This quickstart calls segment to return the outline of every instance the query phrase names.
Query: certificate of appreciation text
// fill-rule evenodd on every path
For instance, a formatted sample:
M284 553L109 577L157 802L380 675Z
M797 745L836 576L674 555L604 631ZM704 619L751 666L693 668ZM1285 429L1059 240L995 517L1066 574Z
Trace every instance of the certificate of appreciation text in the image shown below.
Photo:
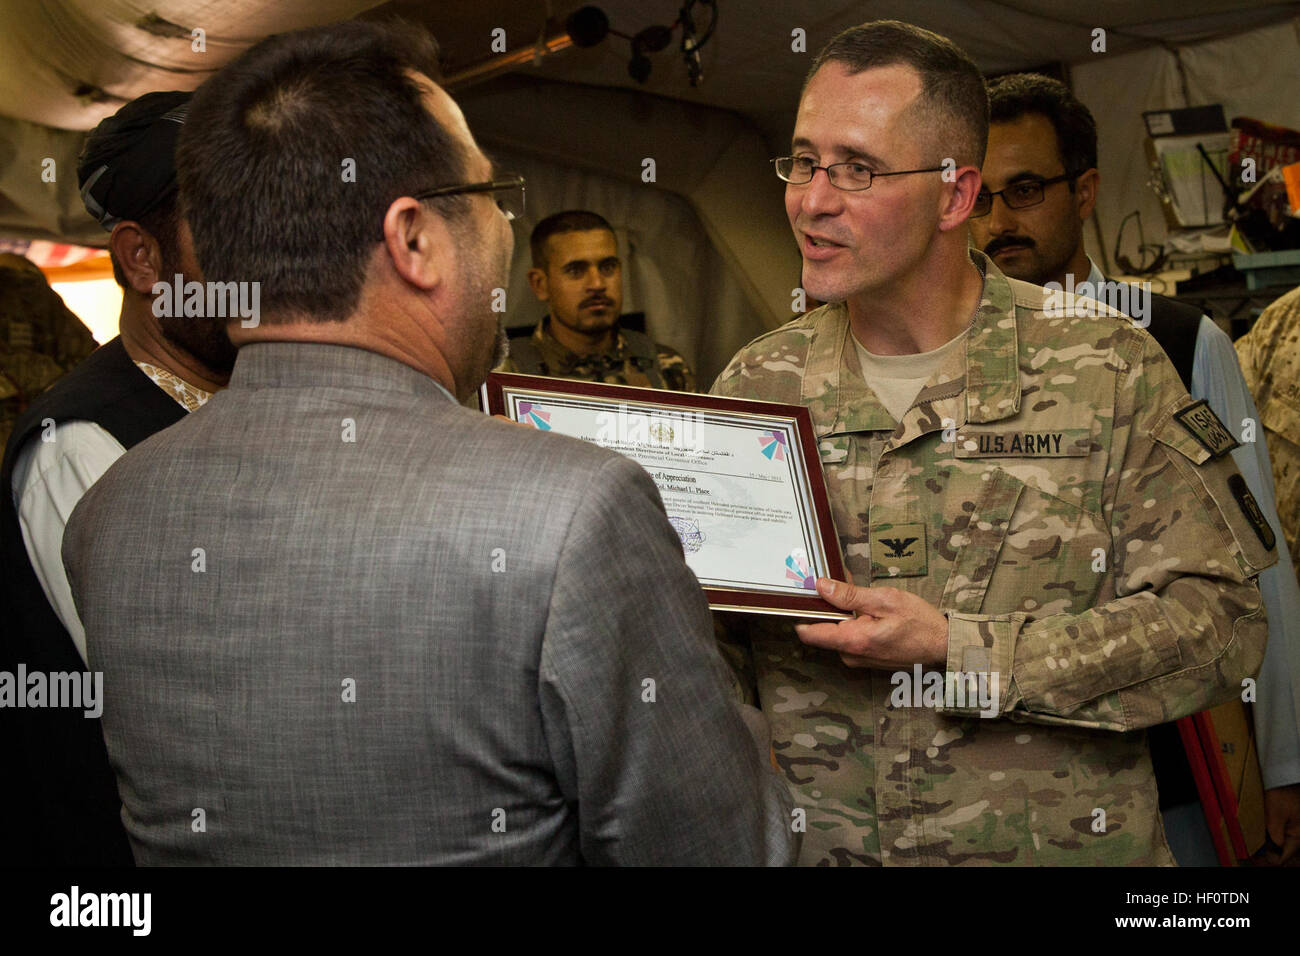
M823 480L806 409L801 407L531 376L493 373L485 386L488 410L530 427L592 442L636 460L654 479L686 559L714 608L813 617L843 618L849 616L821 600L814 590L818 575L844 579L841 555L829 515Z

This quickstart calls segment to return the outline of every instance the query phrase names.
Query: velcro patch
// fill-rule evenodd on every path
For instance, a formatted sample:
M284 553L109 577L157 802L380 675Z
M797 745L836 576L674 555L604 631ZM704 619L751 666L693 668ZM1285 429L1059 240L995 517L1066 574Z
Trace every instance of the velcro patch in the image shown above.
M990 648L976 645L968 645L963 647L962 662L962 673L987 673L991 670L992 652Z
M957 434L953 452L957 458L1002 457L1087 457L1091 452L1091 429L1076 429L1048 430L989 431L968 431Z
M883 524L872 527L870 541L873 578L890 577L924 576L928 573L926 528L923 523Z
M1209 453L1212 459L1220 457L1239 447L1239 443L1210 407L1205 399L1194 402L1175 413L1172 417L1197 440Z
M1240 474L1233 474L1228 480L1228 487L1236 499L1243 514L1266 549L1272 551L1276 543L1276 537L1249 489L1245 480Z

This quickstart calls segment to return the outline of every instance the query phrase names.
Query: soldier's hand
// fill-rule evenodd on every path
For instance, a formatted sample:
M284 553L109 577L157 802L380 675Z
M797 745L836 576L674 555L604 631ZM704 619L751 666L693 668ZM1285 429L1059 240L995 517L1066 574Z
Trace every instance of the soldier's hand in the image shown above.
M1300 847L1300 785L1291 785L1264 791L1264 800L1266 831L1271 842L1281 849L1267 861L1275 865L1288 864L1294 865L1300 861L1295 859Z
M796 624L796 632L804 643L838 652L847 666L892 669L909 667L917 663L928 664L945 662L947 658L948 624L946 617L935 607L916 595L892 587L861 587L820 577L817 582L818 593L828 602L841 609L856 612L858 616L839 623Z

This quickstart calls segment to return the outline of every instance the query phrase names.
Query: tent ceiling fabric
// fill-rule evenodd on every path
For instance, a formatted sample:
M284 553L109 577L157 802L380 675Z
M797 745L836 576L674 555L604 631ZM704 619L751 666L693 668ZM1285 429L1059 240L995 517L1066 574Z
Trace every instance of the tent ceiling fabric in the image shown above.
M439 38L448 73L491 57L491 31L503 28L510 48L531 44L541 34L548 6L559 21L583 4L572 0L389 0L158 0L153 5L131 0L0 0L0 234L103 242L81 209L69 172L83 132L135 96L154 89L190 89L265 34L359 16L379 18L397 15L428 25ZM603 88L602 112L585 116L580 128L603 128L609 140L636 110L683 116L679 123L658 128L661 139L707 142L705 157L718 151L716 131L743 128L771 151L788 141L802 78L816 49L838 30L870 18L895 17L947 34L965 48L987 72L1000 72L1058 60L1082 64L1099 61L1090 44L1095 26L1107 29L1107 56L1160 43L1194 41L1213 34L1236 33L1300 13L1300 4L1242 0L1098 0L1084 7L1052 0L802 0L720 0L719 30L701 53L706 76L700 89L690 88L676 43L651 57L654 72L643 87L627 77L628 43L613 35L592 49L570 49L514 72L586 89ZM675 20L682 0L606 0L599 3L616 29L628 33ZM556 152L582 152L584 143L571 137L565 115L552 110L531 142L512 144L560 159ZM495 81L454 91L472 115L477 103L501 109L503 85ZM41 182L42 158L54 157L61 173L57 185ZM599 150L597 136L584 163L618 175ZM806 30L807 53L791 51L791 31ZM523 138L507 132L512 117L504 115L495 131L500 141ZM192 50L191 29L205 30L206 53ZM696 184L708 177L707 169L681 173ZM649 106L659 96L679 103ZM674 186L689 196L691 183Z
M710 238L754 304L772 327L784 319L781 311L790 298L790 281L780 270L753 267L757 263L778 262L791 247L781 199L784 189L769 169L767 149L754 127L738 114L642 93L504 76L470 90L462 99L467 120L485 149L504 148L529 154L562 167L614 177L643 188L644 160L655 161L655 186L683 196L691 202Z
M129 100L152 90L191 89L266 34L350 18L375 5L379 0L311 0L307 2L268 2L264 0L166 0L150 5L122 0L0 0L0 221L0 235L24 238L52 238L103 245L106 236L82 209L73 172L84 133ZM193 50L193 28L204 30L204 53ZM44 176L46 159L54 160L54 180Z
M547 5L540 0L394 0L382 5L379 0L160 0L152 4L120 0L0 0L0 115L65 129L87 130L127 100L154 89L189 89L264 35L359 15L400 15L431 26L443 46L450 71L489 57L491 30L504 28L511 47L532 43L543 27ZM707 77L699 90L689 88L675 45L651 58L655 68L644 90L732 110L759 122L767 115L789 118L811 52L838 30L870 18L895 17L945 33L967 50L986 71L999 72L1059 59L1069 62L1091 59L1091 29L1108 29L1108 52L1115 53L1157 41L1182 42L1218 32L1238 32L1294 14L1300 4L1255 0L1094 0L1084 11L1056 0L875 0L865 3L852 0L719 0L721 29L702 52ZM628 44L611 36L594 49L566 51L522 72L591 85L637 87L627 74ZM600 3L615 28L631 34L653 23L672 23L681 0L606 0ZM791 30L805 29L809 54L791 53ZM205 30L206 53L191 50L191 29ZM584 4L571 1L552 5L558 20Z
M569 49L516 72L588 85L632 89L738 112L756 125L772 148L788 141L802 81L815 52L838 31L870 19L897 18L953 38L988 73L1002 73L1055 61L1086 62L1100 57L1092 51L1092 29L1106 28L1106 54L1112 55L1162 42L1190 42L1217 34L1238 33L1300 13L1300 4L1260 0L1103 0L1085 5L1051 0L868 0L719 0L719 30L701 52L706 79L699 89L690 88L678 48L679 32L667 50L649 56L654 68L647 83L638 85L628 76L629 43L612 35L593 49ZM491 28L504 28L511 48L533 42L543 25L544 3L446 3L431 7L416 0L394 0L374 13L393 12L430 25L443 47L449 73L488 57ZM682 0L596 0L614 28L631 35L652 24L672 24ZM807 53L792 52L792 30L805 30ZM555 4L556 17L561 19L583 3Z
M119 0L0 0L4 29L0 34L0 109L10 117L66 129L88 130L127 101L152 90L190 89L265 35L349 18L377 4L380 0L307 0L298 3L269 0L163 0L152 4ZM204 30L204 52L195 52L192 40L194 28Z

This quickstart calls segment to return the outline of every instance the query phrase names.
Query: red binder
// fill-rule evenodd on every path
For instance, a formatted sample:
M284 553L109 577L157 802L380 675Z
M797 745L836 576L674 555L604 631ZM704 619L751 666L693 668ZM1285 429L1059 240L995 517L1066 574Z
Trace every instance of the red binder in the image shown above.
M1235 866L1249 859L1251 855L1250 843L1263 841L1248 839L1242 820L1242 809L1238 787L1250 788L1249 776L1251 769L1258 776L1252 735L1248 735L1243 760L1251 762L1235 784L1224 759L1224 748L1211 711L1204 711L1178 720L1177 724L1220 864L1224 866Z

